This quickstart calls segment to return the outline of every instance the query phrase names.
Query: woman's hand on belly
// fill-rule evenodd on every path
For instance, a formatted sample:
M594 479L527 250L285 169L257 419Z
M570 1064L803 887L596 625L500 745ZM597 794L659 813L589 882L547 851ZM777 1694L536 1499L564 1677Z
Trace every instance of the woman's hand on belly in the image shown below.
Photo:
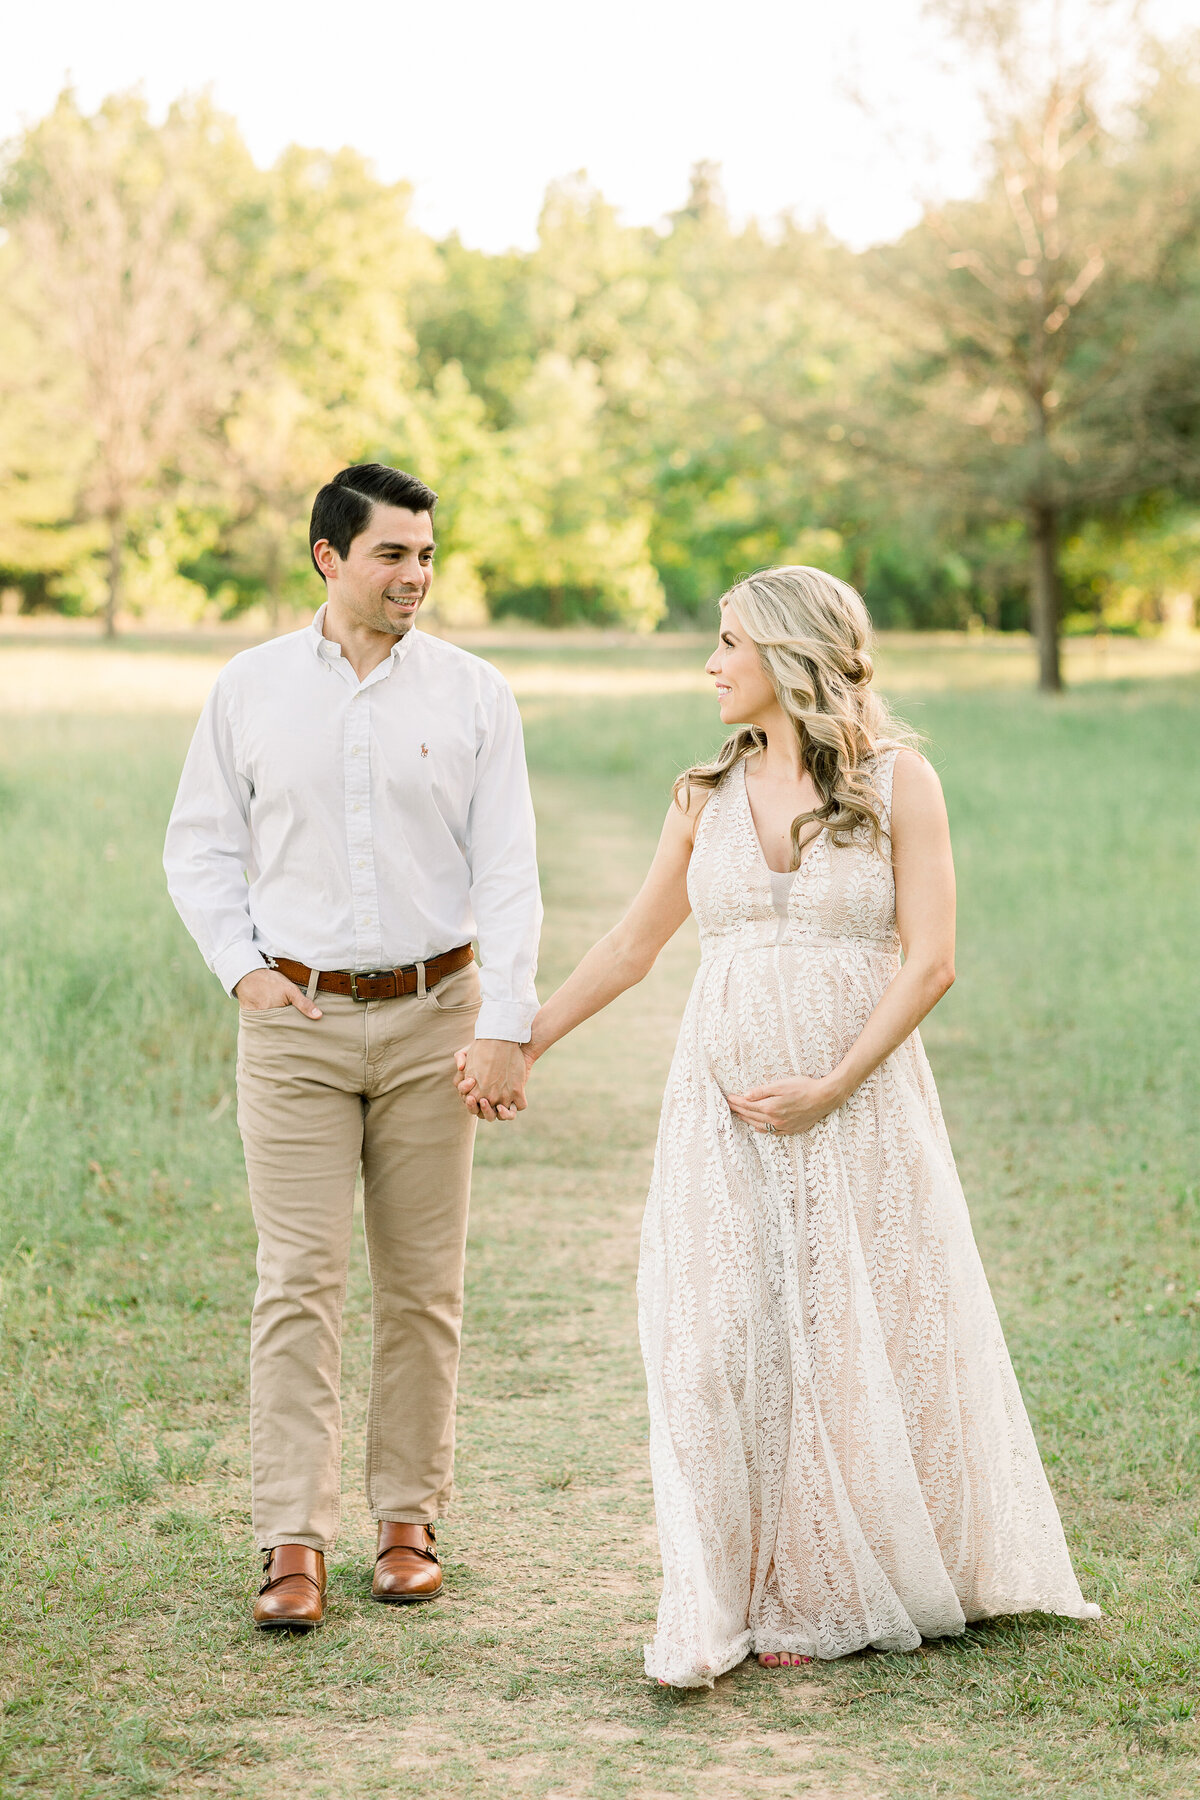
M741 1095L727 1095L727 1102L735 1115L756 1131L794 1134L808 1131L842 1104L846 1096L832 1077L817 1078L795 1076L754 1088Z

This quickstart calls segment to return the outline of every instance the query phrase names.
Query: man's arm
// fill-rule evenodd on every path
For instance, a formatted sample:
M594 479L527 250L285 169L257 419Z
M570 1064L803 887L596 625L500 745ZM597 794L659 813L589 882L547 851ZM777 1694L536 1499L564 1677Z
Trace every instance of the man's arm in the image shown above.
M524 1051L528 1068L562 1037L603 1008L648 974L660 951L690 913L687 879L697 820L710 795L708 790L692 789L685 805L670 804L656 853L643 885L623 918L581 960L574 971L537 1013ZM460 1051L458 1088L469 1110L481 1111L476 1089L466 1068L466 1054Z
M228 697L224 684L218 680L208 698L188 752L167 831L163 857L170 897L209 967L231 994L245 975L266 968L265 960L254 946L245 872L250 859L249 786L237 773Z
M504 683L490 696L488 728L477 752L475 786L468 820L467 853L471 874L471 900L481 951L482 1004L467 1062L480 1092L479 1112L484 1118L508 1117L523 1106L527 1064L521 1046L528 1041L537 1003L535 979L542 911L536 859L535 827L519 713L512 691Z

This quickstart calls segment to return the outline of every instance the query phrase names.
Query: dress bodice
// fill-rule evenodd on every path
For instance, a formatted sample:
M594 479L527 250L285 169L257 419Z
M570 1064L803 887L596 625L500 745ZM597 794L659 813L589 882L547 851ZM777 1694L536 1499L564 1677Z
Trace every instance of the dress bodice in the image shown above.
M886 751L874 764L873 781L882 803L885 832L882 854L874 848L867 827L857 827L849 843L836 847L824 830L808 847L786 893L786 910L781 908L756 831L746 789L746 762L738 763L711 794L698 819L688 878L689 899L700 930L702 954L779 945L861 944L867 950L899 951L889 837L892 778L897 751Z

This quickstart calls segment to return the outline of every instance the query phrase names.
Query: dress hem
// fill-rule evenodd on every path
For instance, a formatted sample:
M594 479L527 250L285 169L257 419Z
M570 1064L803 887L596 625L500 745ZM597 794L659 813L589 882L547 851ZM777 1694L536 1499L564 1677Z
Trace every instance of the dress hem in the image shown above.
M784 1642L785 1634L771 1632L762 1635L772 1641L759 1643L751 1630L740 1634L730 1649L705 1668L681 1677L662 1674L654 1667L654 1645L644 1645L644 1664L647 1677L679 1689L713 1688L716 1680L754 1655L786 1653L809 1657L822 1662L835 1662L870 1648L881 1654L911 1654L924 1643L961 1636L968 1625L1006 1617L1024 1617L1037 1613L1052 1617L1073 1619L1081 1623L1093 1623L1104 1616L1097 1604L1080 1600L1080 1608L1046 1605L967 1613L962 1626L926 1635L914 1632L914 1642L885 1638L868 1638L832 1653L822 1651L811 1639Z

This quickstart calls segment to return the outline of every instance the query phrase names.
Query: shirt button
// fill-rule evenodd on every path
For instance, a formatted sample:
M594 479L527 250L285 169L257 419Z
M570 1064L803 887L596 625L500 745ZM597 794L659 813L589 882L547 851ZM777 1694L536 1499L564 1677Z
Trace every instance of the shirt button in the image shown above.
M352 808L353 813L357 813L362 810L361 803L355 803Z
M359 859L357 863L357 868L361 869L365 868L366 864L364 859Z
M356 745L352 747L351 754L354 756L358 756L360 753L360 747Z

